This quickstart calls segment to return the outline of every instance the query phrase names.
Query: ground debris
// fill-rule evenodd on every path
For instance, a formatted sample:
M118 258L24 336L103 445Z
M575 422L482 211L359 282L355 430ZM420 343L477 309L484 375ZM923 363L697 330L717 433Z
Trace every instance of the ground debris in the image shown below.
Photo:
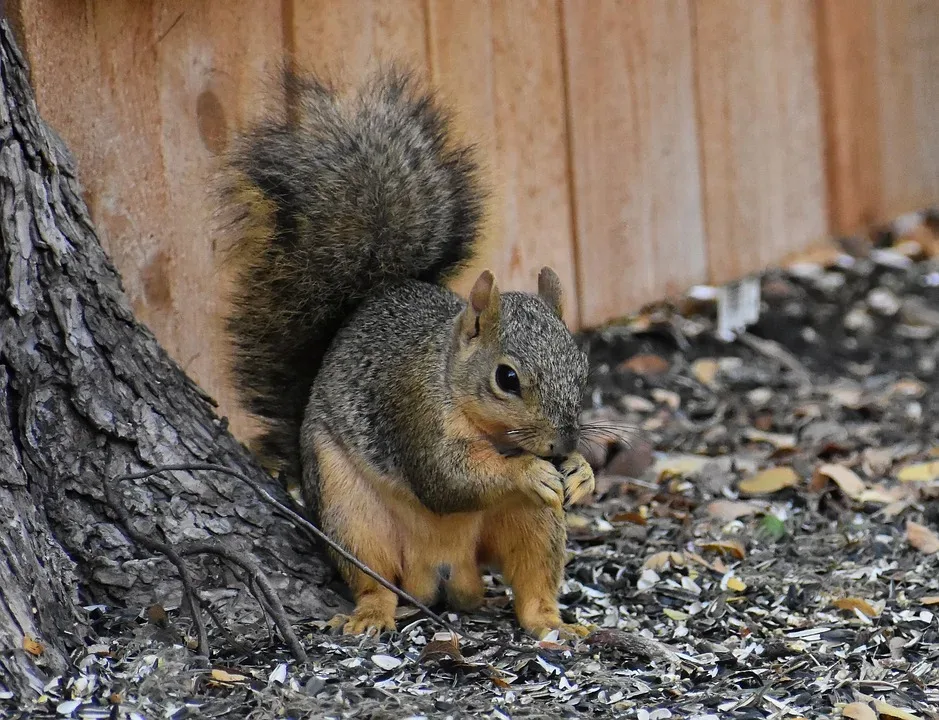
M167 608L162 621L110 608L95 609L101 639L76 654L73 674L49 680L41 702L27 714L39 718L323 717L328 718L442 717L807 718L939 718L939 369L939 241L921 225L893 235L894 247L868 247L854 255L837 251L762 276L764 308L744 341L726 343L715 337L715 311L701 291L681 306L654 306L635 318L580 337L592 363L587 420L629 429L590 451L599 489L595 502L578 506L570 521L570 558L562 593L565 621L599 626L593 635L573 645L550 637L539 643L518 632L508 591L491 576L486 606L474 614L446 616L466 637L451 637L420 616L403 613L397 635L372 641L331 635L320 620L295 628L311 660L299 667L259 619L242 622L230 636L213 628L209 646L223 649L207 663L196 661L186 642L192 630L176 608Z

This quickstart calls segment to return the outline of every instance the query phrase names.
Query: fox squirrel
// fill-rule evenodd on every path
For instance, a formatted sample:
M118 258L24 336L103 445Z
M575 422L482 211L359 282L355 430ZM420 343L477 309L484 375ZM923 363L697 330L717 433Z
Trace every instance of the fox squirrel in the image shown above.
M237 270L228 329L233 341L233 371L245 407L266 424L257 449L268 463L299 479L306 508L324 532L374 570L429 605L442 594L453 609L473 609L483 601L482 567L498 568L512 591L519 625L538 638L555 628L565 635L586 633L584 627L562 625L557 599L565 562L565 507L594 490L593 470L577 449L587 362L562 319L562 286L556 274L545 266L538 277L538 293L500 292L491 272L481 272L466 302L442 285L473 255L484 198L471 148L455 146L448 134L448 116L432 91L421 88L407 71L385 68L350 95L315 77L288 77L293 104L286 120L267 120L235 140L229 152L222 201L236 219L230 247ZM355 610L340 623L347 634L394 631L397 596L336 556L332 558L355 598Z

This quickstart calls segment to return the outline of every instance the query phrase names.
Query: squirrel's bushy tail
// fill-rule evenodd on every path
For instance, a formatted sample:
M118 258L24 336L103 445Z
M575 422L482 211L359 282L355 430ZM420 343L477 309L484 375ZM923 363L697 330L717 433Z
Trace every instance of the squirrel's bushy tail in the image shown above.
M408 73L392 67L379 72L355 94L344 95L316 77L287 76L287 90L293 100L287 120L265 122L232 143L222 187L222 208L231 221L229 251L236 270L232 309L226 324L234 345L232 372L244 405L266 424L258 449L268 462L295 469L299 454L299 431L310 389L325 352L341 324L367 295L384 285L411 278L440 284L471 256L483 205L470 147L454 147L448 134L448 117L429 91L419 88Z

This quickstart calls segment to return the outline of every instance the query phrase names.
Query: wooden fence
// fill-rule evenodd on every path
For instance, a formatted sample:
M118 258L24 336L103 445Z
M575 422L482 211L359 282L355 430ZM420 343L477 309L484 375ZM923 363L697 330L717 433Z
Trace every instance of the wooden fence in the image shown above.
M403 58L429 75L461 113L461 129L481 146L496 188L483 259L506 287L533 288L538 267L551 263L569 289L568 315L578 325L594 325L701 281L721 282L754 271L836 233L849 231L939 201L939 0L124 0L20 0L8 4L32 69L40 110L73 150L94 218L137 312L174 356L234 416L236 429L246 429L224 378L226 343L218 330L222 296L209 229L211 209L204 191L213 160L238 128L256 116L283 58L357 77L378 58Z

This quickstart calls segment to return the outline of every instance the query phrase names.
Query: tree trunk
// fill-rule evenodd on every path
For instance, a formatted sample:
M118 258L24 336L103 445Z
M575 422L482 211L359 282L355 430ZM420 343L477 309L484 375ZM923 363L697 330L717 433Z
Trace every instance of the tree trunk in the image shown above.
M134 607L180 603L180 585L174 565L134 544L106 501L106 480L127 511L134 529L171 544L189 541L216 541L255 559L269 576L290 618L327 615L336 598L321 587L330 573L309 541L237 479L210 472L168 472L143 480L113 484L113 478L165 463L220 463L247 475L287 502L286 494L256 463L214 414L212 403L165 353L148 330L133 319L117 273L100 246L81 195L72 160L62 142L39 118L24 63L5 19L0 24L0 380L0 558L0 683L20 698L40 690L49 671L59 673L69 665L71 651L92 639L84 606L91 603ZM186 557L196 585L203 590L244 586L214 555ZM216 610L230 615L235 609L217 602ZM26 639L29 634L41 644L42 653ZM215 591L214 599L237 595Z

